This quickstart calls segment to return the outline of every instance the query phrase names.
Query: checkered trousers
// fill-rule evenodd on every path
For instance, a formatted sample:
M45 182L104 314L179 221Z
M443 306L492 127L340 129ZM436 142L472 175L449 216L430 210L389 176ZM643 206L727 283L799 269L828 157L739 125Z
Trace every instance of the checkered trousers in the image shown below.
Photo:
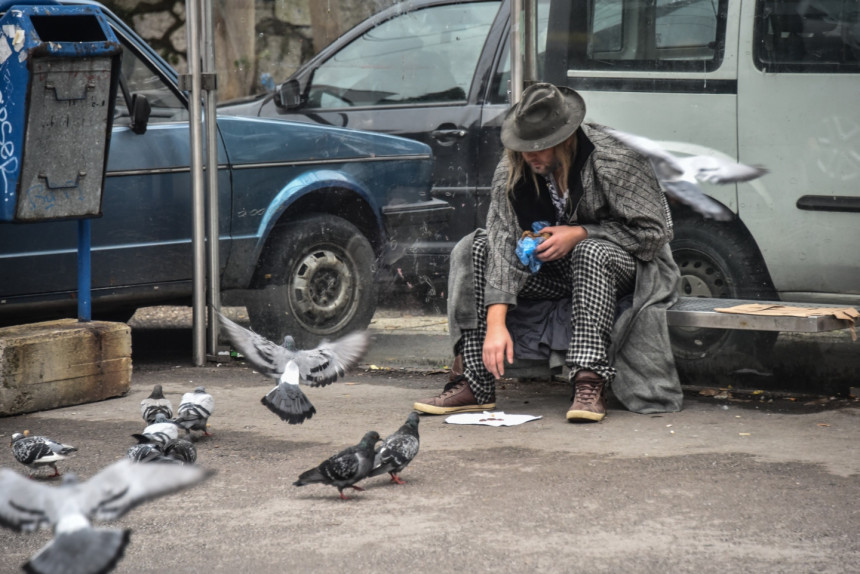
M592 370L610 383L614 378L616 372L609 364L607 354L618 298L632 292L635 285L636 262L634 257L615 244L604 240L586 239L577 245L567 258L543 264L539 272L531 276L517 296L532 299L549 299L572 298L571 324L572 336L566 356L566 364L571 368L571 378L581 369ZM487 263L487 236L475 233L472 254L478 322L478 328L464 330L455 350L463 354L464 374L479 404L495 403L495 380L483 363L483 344L486 333L486 309L484 305L485 270Z

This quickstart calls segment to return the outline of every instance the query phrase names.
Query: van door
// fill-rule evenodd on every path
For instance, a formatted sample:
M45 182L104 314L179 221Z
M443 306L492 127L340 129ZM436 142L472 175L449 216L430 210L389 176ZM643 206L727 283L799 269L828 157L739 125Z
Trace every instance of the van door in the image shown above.
M860 288L860 251L858 247L860 216L860 1L757 0L744 2L741 33L742 46L738 80L738 147L741 161L751 159L770 168L770 173L739 198L739 212L763 253L774 284L783 299L798 301L856 301Z

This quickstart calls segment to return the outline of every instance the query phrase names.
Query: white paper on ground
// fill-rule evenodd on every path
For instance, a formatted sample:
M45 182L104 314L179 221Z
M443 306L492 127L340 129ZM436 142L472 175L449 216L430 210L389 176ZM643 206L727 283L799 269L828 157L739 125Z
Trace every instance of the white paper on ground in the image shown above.
M493 426L497 427L502 426L513 426L541 418L543 417L520 414L509 414L502 412L492 412L486 411L482 413L464 413L452 415L445 419L445 423L458 424L471 424Z

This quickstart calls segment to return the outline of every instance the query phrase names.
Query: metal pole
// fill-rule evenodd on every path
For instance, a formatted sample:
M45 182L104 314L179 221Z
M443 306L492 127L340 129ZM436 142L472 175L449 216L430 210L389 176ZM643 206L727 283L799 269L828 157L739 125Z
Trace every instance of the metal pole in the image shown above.
M218 165L217 116L216 104L217 80L215 63L214 30L212 0L203 0L202 20L203 24L203 71L204 105L205 111L204 120L206 148L207 202L208 292L208 327L207 336L209 353L213 355L217 354L219 325L215 311L220 308L220 275Z
M81 322L87 322L91 321L91 224L90 219L86 218L78 219L78 254L78 320Z
M523 75L524 87L537 80L537 4L536 0L524 0L524 48Z
M520 29L521 21L522 4L523 0L512 0L511 7L511 19L510 40L511 52L510 56L511 60L511 103L512 105L518 102L521 96L523 88L523 75L521 54L522 53Z
M195 366L203 366L205 362L205 306L206 288L205 275L206 271L205 250L205 202L201 126L201 84L198 30L200 20L199 11L199 0L186 0L186 20L188 55L188 71L191 81L190 112L190 148L193 212L192 246L193 252L193 300L192 304L193 332L193 360Z

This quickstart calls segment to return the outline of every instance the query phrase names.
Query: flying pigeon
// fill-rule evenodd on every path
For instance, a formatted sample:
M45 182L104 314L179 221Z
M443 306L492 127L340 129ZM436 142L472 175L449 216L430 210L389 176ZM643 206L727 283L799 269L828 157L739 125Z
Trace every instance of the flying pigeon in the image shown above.
M309 419L315 414L316 410L299 386L300 380L300 373L298 365L290 359L286 365L281 375L279 384L275 387L261 399L261 403L289 424L301 424L304 420Z
M299 387L299 383L315 387L331 384L357 364L365 353L369 343L369 334L365 331L354 332L334 341L324 341L314 349L298 350L292 336L286 336L282 345L278 345L254 332L239 325L219 313L221 324L232 344L256 368L265 375L280 380L279 385L267 394L261 402L290 424L299 424L317 412ZM298 377L286 367L291 361L298 369Z
M105 573L111 571L122 557L132 531L126 528L94 528L90 521L111 521L119 518L134 507L148 500L189 487L211 476L214 472L192 465L164 465L140 464L122 459L105 468L86 482L79 482L73 473L68 473L59 487L53 487L29 480L9 469L0 469L0 525L21 532L33 532L43 528L53 528L54 537L23 565L25 571L49 574L69 573L74 574Z
M162 445L166 444L171 440L179 439L179 427L176 422L167 419L163 413L158 413L155 418L155 422L149 425L140 433L136 433L131 435L141 443L158 443Z
M334 486L338 489L341 499L346 500L350 499L343 494L343 488L349 487L362 492L364 489L354 484L365 478L371 470L374 459L374 446L381 439L377 431L368 431L358 445L352 446L325 460L319 466L302 473L293 485L298 486L315 483L320 483Z
M144 420L147 424L151 424L155 422L156 414L161 413L169 420L173 415L173 409L171 401L164 397L161 384L156 384L148 397L143 399L140 404L141 408L141 414Z
M208 419L214 411L214 398L207 392L203 386L198 386L191 392L185 393L179 406L177 416L172 420L178 425L186 430L186 435L190 435L192 430L202 430L205 436L212 436L207 430Z
M376 452L373 467L368 476L371 477L387 473L391 475L391 482L398 484L406 484L399 475L418 453L419 447L419 436L418 432L419 416L417 412L411 412L407 418L406 422L395 432L384 439Z
M41 436L28 436L29 430L22 433L14 433L11 437L10 446L17 461L31 468L28 475L32 476L34 470L42 466L49 466L54 469L54 474L48 477L61 476L55 462L66 459L67 455L78 450L76 447L60 443L52 439Z
M722 221L730 220L734 216L728 209L703 193L698 182L721 184L750 181L766 174L768 170L762 167L751 166L712 156L699 155L686 157L676 157L661 147L656 142L644 137L607 128L606 132L616 139L649 159L660 185L669 196L687 205L704 217Z

